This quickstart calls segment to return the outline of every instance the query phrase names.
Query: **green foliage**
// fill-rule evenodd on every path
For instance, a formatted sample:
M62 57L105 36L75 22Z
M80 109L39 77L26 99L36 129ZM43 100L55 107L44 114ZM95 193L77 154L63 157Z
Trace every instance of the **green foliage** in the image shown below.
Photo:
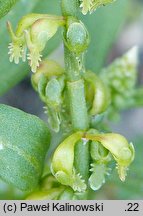
M91 12L102 4L98 1L83 0L82 3L90 3L86 9L86 5L79 5L77 0L72 0L70 6L68 0L62 0L61 8L63 16L54 15L60 13L60 7L55 6L53 1L50 3L45 0L41 2L37 0L29 2L28 12L35 11L23 17L18 23L16 31L12 29L11 21L7 25L12 41L9 48L10 61L18 64L21 57L24 62L27 58L34 74L31 79L34 88L38 93L41 99L45 104L46 111L48 116L48 128L42 121L19 110L4 105L0 105L1 132L0 153L0 177L5 181L24 191L33 191L26 199L66 199L69 197L72 199L86 199L90 189L98 191L105 181L106 175L109 175L111 161L115 160L120 180L125 181L126 175L129 165L133 162L135 153L133 145L126 140L126 138L119 134L111 132L105 128L105 123L103 119L109 118L115 110L119 113L123 106L121 102L124 97L129 98L134 101L127 106L132 106L141 103L142 88L135 89L137 70L136 72L137 60L137 55L136 48L121 58L117 60L103 71L101 69L104 63L104 59L115 36L126 15L127 1L119 0L114 7L107 7L105 12L103 8L90 19L81 16L82 21L78 19L78 14L79 6L84 7L82 13ZM42 52L45 48L45 56L50 53L48 46L53 50L60 41L55 39L55 33L58 37L57 30L59 26L63 27L64 31L63 35L65 64L65 69L53 61L46 60L42 61ZM28 70L24 64L20 67L25 70L19 75L17 75L18 70L9 68L9 73L2 72L2 79L0 82L0 95L20 80L26 75ZM44 161L50 140L49 126L51 130L52 138L60 131L61 136L57 142L57 147L54 151L52 161L50 157L50 167L43 172ZM86 64L84 62L85 52L89 42L89 36L87 28L91 36L91 47L89 47ZM47 14L47 10L43 9L43 14L38 13L38 10L42 11L40 5L51 6L49 10L53 15ZM24 1L19 3L16 10L20 8L21 4L27 3ZM101 77L94 74L100 70L101 71ZM113 0L105 0L104 3L111 3ZM21 16L23 12L19 10L17 15ZM28 48L30 54L26 55L26 47ZM49 44L52 38L56 41ZM92 73L86 68L93 69ZM88 25L86 29L84 22ZM8 75L13 71L11 77ZM127 104L124 99L123 104ZM10 66L6 65L7 70Z
M45 156L46 156L46 152L49 146L50 138L49 130L45 124L38 117L27 114L17 109L4 105L0 105L0 119L1 123L0 128L1 133L0 142L0 177L7 182L12 184L18 188L22 190L32 190L37 185L42 174Z
M125 20L127 13L128 0L119 0L114 3L108 6L100 8L94 13L93 14L82 17L83 22L84 22L88 29L91 40L90 43L86 57L86 65L87 69L89 69L97 73L99 73L100 70L105 62L105 59L110 47L115 39L115 35L116 36Z
M86 58L87 66L88 69L92 69L94 71L98 71L102 66L107 53L111 44L115 38L118 30L125 17L126 13L126 9L127 1L121 0L122 1L117 1L114 5L104 8L99 9L96 13L90 16L82 17L83 20L86 24L88 29L91 36L91 44L88 50L88 54ZM3 55L1 56L0 87L0 95L4 94L7 91L23 79L27 74L30 69L28 68L26 64L22 63L18 67L15 65L8 62L7 49L7 44L9 40L9 35L8 37L7 31L5 27L5 21L10 20L14 24L16 24L19 18L20 18L27 13L34 12L44 12L52 14L60 14L59 0L49 1L43 0L45 1L32 0L28 3L28 7L25 6L27 1L25 0L24 1L20 1L4 19L0 21L1 26L1 30L0 35L3 41L0 45L0 50L3 50ZM58 33L53 39L51 39L47 45L47 48L44 54L47 55L53 51L60 44L61 38ZM13 17L13 13L17 15ZM116 19L113 18L116 17ZM4 72L7 71L7 73ZM15 79L12 78L15 77Z

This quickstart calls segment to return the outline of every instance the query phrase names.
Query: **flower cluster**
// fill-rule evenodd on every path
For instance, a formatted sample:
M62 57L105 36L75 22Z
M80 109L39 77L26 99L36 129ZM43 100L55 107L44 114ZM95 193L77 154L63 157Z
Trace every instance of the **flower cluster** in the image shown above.
M80 0L81 3L80 6L82 8L82 12L84 15L88 13L89 12L91 13L99 7L107 4L110 3L114 2L116 0Z
M89 179L89 186L94 190L98 190L102 185L105 181L105 175L109 175L110 169L108 166L108 164L112 157L114 158L117 164L117 168L120 179L123 181L125 180L126 174L128 167L134 158L134 148L132 144L129 144L125 138L119 134L109 133L102 134L97 131L93 129L86 132L79 131L73 134L68 137L59 145L55 151L53 156L51 169L53 174L60 183L64 185L72 187L73 190L79 192L85 192L87 185L80 173L77 172L74 166L74 155L75 145L79 142L77 141L83 140L83 145L90 145L91 163L91 169L89 170L89 174L91 172ZM86 144L84 143L86 138ZM93 142L87 142L91 140Z
M29 63L31 67L31 71L35 73L38 67L42 57L42 52L44 49L48 40L54 36L59 26L61 26L65 25L65 21L63 17L53 16L54 15L40 14L29 14L21 19L18 25L15 34L10 23L9 21L7 24L8 30L10 34L12 41L9 46L9 51L10 59L11 63L13 60L17 65L19 62L20 57L23 61L26 61L26 57L29 61ZM28 47L29 52L26 56L26 53Z
M121 180L124 181L128 167L134 158L134 148L132 144L129 144L125 138L119 134L113 133L102 133L94 129L85 132L81 131L74 133L71 131L66 134L66 138L56 149L53 155L51 166L51 172L60 184L67 187L71 187L74 192L84 193L89 186L94 190L98 190L105 182L106 176L110 174L110 162L113 158L116 161L118 173ZM63 112L70 115L68 100L64 100L67 96L67 92L65 75L65 71L55 61L44 60L40 65L36 73L32 75L32 82L34 87L46 105L46 110L48 114L48 120L52 129L57 133L60 129L60 125L63 125ZM90 71L86 71L81 75L84 82L85 97L89 119L93 116L97 116L104 113L109 108L112 101L112 93L111 88L107 82L104 82L104 78L100 78L94 73ZM78 142L82 142L82 145L88 145L90 157L89 156L90 165L88 182L77 170L75 164L75 150ZM73 88L77 88L77 84L79 87L79 81L67 82L67 87ZM126 57L127 62L123 65L126 68L128 58ZM71 123L70 116L67 120ZM124 71L125 75L127 73L125 69Z
M134 95L136 95L138 91L138 89L136 89L137 73L138 60L138 47L134 47L121 57L117 59L106 68L101 71L100 76L103 81L108 87L110 89L111 95L111 101L112 101L111 105L113 109L117 110L121 110L131 106L135 103L134 99Z

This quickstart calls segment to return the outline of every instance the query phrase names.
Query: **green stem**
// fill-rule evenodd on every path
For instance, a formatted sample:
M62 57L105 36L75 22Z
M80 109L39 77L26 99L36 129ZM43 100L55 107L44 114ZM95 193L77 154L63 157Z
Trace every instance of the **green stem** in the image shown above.
M73 127L73 130L87 130L89 126L88 120L88 116L85 98L84 86L84 82L82 78L82 73L84 72L80 71L85 67L80 67L83 63L82 57L80 60L80 65L79 64L79 56L78 56L67 48L65 44L64 48L65 52L64 54L65 56L65 69L68 82L67 82L69 101L71 114L71 118ZM70 1L70 5L68 0L62 0L62 5L63 15L68 14L68 16L72 16L77 13L77 0L74 0ZM64 34L65 36L66 34L66 28ZM71 12L70 14L70 10L71 8Z
M82 130L87 130L88 126L88 118L86 104L84 90L84 83L82 79L78 79L80 80L69 82L67 82L68 92L70 108L71 117L73 130L75 131Z
M76 17L77 15L78 1L79 0L70 0L70 3L69 0L62 0L61 5L62 10L62 14L65 16L71 16Z
M69 50L65 45L64 47L64 51L65 61L66 73L68 81L76 81L80 79L81 77L79 68L79 64L78 59L77 59L75 54L73 52L69 51Z
M65 68L67 79L68 100L69 100L71 118L73 131L83 130L84 131L88 129L89 127L88 116L85 97L84 81L82 78L82 69L85 67L80 67L79 64L79 59L77 55L69 50L65 44L64 50L65 48ZM89 177L89 150L88 145L87 143L84 147L83 142L79 142L76 146L75 151L75 167L77 172L81 174L85 181L87 182ZM69 16L76 17L77 15L77 7L78 5L77 0L71 0L69 4L69 0L62 0L62 9L63 15L68 17ZM82 195L81 194L80 199L86 199L87 194L86 193ZM83 62L80 58L81 61L80 64L83 64ZM66 34L66 28L64 34L65 36Z

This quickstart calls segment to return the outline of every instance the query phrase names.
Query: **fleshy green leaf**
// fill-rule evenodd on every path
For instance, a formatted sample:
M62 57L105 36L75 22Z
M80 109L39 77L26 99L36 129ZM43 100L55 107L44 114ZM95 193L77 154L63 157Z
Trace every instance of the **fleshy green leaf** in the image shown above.
M5 105L0 105L0 123L1 121L0 130L0 177L5 181L13 185L22 190L32 190L38 183L42 173L45 157L49 146L50 138L49 130L43 121L42 121L37 117L23 112L15 108L10 107Z

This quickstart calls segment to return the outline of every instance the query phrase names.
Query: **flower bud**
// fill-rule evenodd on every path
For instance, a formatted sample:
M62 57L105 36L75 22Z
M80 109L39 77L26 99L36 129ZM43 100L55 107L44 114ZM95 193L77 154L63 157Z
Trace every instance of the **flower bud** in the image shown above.
M66 35L65 42L70 51L71 51L77 54L78 55L85 51L87 48L89 44L89 35L87 30L84 25L80 20L80 22L76 21L78 22L73 22L70 24L69 24Z
M52 127L50 128L56 132L58 132L59 131L61 122L61 118L60 114L62 101L62 90L63 90L61 85L59 81L58 81L55 77L48 82L46 87L45 90L45 96L47 108L48 119L49 125Z
M32 74L31 81L34 88L40 94L40 98L41 96L45 97L45 89L48 82L53 78L57 77L61 86L62 90L64 87L64 76L62 74L64 73L64 69L56 62L52 60L51 60L46 59L42 61L36 73ZM45 98L43 101L45 102Z
M63 74L64 73L64 69L55 61L47 59L46 59L42 61L36 73L32 74L32 83L35 87L38 86L38 83L42 74L47 78L45 79L49 79L48 80L54 77L57 77Z
M61 103L61 96L62 88L59 82L56 78L51 79L49 82L48 82L45 90L45 94L47 102L47 104L51 104L49 105L54 106L58 108Z
M110 93L108 87L103 83L101 79L96 76L97 75L92 72L88 71L84 76L86 89L86 95L87 103L90 109L89 111L91 115L96 115L101 113L105 111L109 105L111 100L110 97Z
M45 104L46 111L44 112L48 114L48 119L49 125L53 131L58 132L60 129L61 119L62 105L63 101L63 97L62 93L65 86L65 77L63 73L64 71L62 67L60 65L53 61L49 60L44 60L46 61L42 62L37 72L32 75L32 84L36 91L38 91L39 95L41 99Z

